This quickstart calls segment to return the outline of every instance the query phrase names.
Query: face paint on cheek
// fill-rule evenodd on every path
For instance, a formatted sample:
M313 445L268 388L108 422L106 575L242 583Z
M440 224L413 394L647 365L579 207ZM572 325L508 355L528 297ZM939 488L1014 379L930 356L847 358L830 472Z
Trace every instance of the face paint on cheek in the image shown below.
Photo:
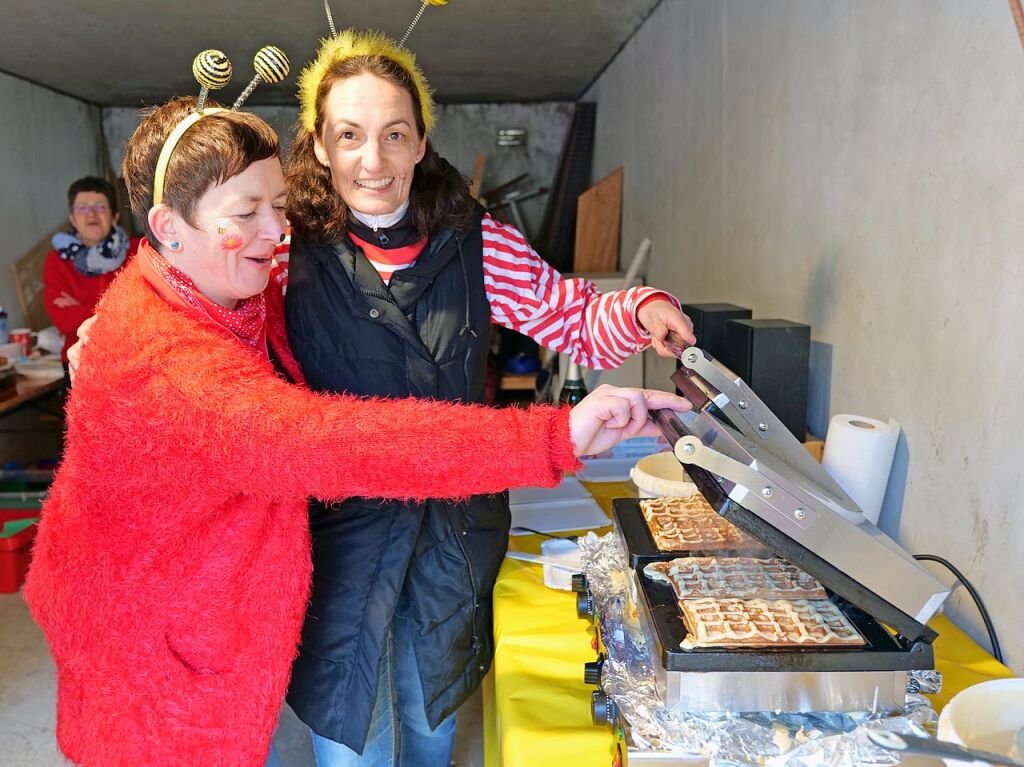
M220 243L221 249L225 251L234 251L239 249L243 246L243 241L241 236L237 234L225 234L221 236Z
M404 198L409 194L406 190L410 187L418 162L417 158L418 144L408 140L401 145L409 151L413 163L407 172L399 174L398 187L399 197Z

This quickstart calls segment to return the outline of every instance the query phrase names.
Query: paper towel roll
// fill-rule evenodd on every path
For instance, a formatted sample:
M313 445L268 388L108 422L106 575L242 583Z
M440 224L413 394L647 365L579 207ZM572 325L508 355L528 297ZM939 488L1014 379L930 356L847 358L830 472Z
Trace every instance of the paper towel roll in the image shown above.
M877 524L891 469L900 429L899 423L892 419L887 423L871 418L857 415L839 414L831 419L826 438L822 463L826 470L861 508L868 520L873 524Z

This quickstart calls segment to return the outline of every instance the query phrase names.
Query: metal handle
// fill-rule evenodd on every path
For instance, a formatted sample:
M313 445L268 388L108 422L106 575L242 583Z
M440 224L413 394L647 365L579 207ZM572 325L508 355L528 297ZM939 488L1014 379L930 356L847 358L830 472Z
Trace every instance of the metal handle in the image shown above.
M1023 764L1000 754L967 748L951 742L896 733L888 730L868 730L867 735L874 744L888 750L902 752L953 758L966 761L979 761L994 765L1004 765L1008 767L1024 767Z
M680 357L682 367L671 378L688 398L696 386L705 392L704 402L713 404L745 438L795 469L807 479L816 484L840 507L856 512L862 511L846 492L810 455L775 415L761 400L743 379L698 347L689 347Z

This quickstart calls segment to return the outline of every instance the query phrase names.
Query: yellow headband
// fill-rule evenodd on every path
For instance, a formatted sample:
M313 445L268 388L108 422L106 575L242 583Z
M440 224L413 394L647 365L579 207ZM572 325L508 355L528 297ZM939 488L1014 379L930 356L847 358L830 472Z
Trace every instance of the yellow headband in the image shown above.
M193 61L193 74L201 88L195 110L180 121L166 139L159 155L154 175L153 205L161 204L164 196L166 171L175 148L184 134L202 118L225 110L221 108L203 109L209 90L222 88L230 82L233 69L229 60L222 52L215 49L208 49L197 54ZM231 110L238 110L260 82L276 83L281 81L288 75L290 64L287 55L278 47L268 44L257 51L254 61L255 76L235 102Z
M337 38L324 41L314 62L307 66L299 78L299 95L302 124L311 134L316 132L316 97L320 85L329 70L335 63L359 56L381 56L395 62L409 73L415 85L422 110L422 117L426 132L430 133L435 123L435 108L431 90L412 53L381 33L371 32L357 32L351 28L342 32Z
M170 159L177 144L185 133L190 128L202 118L225 110L221 108L208 108L198 112L192 112L177 125L168 137L163 146L157 162L154 177L154 184L153 205L162 204L165 184L165 175Z

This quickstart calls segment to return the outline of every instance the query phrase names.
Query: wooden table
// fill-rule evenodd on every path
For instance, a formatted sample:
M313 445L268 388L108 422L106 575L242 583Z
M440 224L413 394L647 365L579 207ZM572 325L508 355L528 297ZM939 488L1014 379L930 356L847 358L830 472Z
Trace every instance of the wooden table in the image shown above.
M0 417L5 415L25 405L43 398L52 393L59 391L64 385L64 376L53 379L32 378L19 375L17 379L17 395L12 398L0 401Z
M535 372L519 374L505 372L501 374L499 381L499 390L527 390L531 391L535 388L537 373Z

